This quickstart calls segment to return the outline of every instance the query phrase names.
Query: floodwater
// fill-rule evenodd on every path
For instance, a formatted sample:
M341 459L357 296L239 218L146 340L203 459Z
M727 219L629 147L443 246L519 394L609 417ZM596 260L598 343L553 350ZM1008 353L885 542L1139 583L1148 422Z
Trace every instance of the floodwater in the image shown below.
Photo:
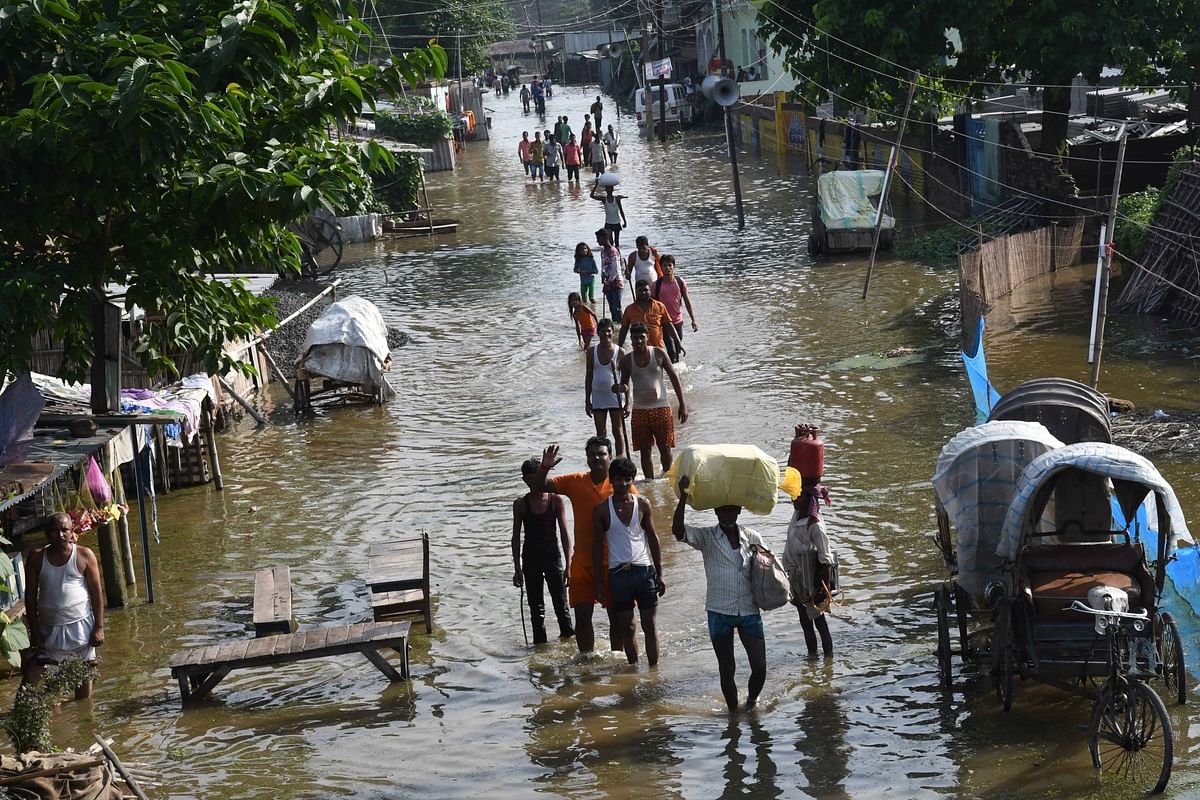
M639 140L631 117L622 116L621 174L629 218L625 250L640 232L678 259L696 306L701 332L686 336L690 419L679 431L680 443L749 442L783 458L795 422L818 424L827 443L828 523L841 559L845 593L831 623L838 653L831 661L808 661L794 611L765 614L769 673L758 712L731 718L723 708L704 618L704 580L699 556L667 534L673 499L662 481L643 486L663 535L665 594L658 613L663 655L657 670L613 661L574 665L572 643L526 647L509 553L512 500L522 492L518 464L551 441L563 445L566 469L581 469L591 422L582 412L583 360L566 313L565 296L577 286L570 253L602 223L601 209L574 186L529 183L516 160L516 140L531 123L515 96L494 99L493 140L470 145L457 174L429 177L437 214L462 220L457 237L378 244L349 250L342 292L366 295L413 341L393 355L398 399L385 408L341 409L297 421L281 401L263 431L245 422L219 438L226 490L205 487L173 493L160 501L162 543L153 548L157 603L111 613L94 709L71 703L58 713L60 744L86 745L95 729L115 738L118 751L162 777L154 796L175 798L480 797L1020 798L1134 796L1092 773L1086 744L1087 702L1035 684L1018 683L1013 711L1002 712L987 677L958 666L950 695L938 688L930 592L945 572L929 535L934 527L929 479L939 447L973 418L957 352L955 275L909 263L881 262L868 301L861 300L862 260L812 261L805 253L809 196L800 167L742 150L747 228L737 232L720 131L694 131L665 145ZM291 565L296 616L302 628L361 621L370 613L363 580L369 543L425 530L432 536L436 631L414 637L412 685L389 686L365 659L348 657L231 674L204 704L183 710L165 664L177 649L250 636L253 568L274 563ZM1084 379L1088 286L1076 275L1060 274L996 309L987 341L994 382L1003 389L1027 378L1055 374ZM1195 342L1164 324L1114 322L1101 388L1150 408L1186 408L1196 397ZM1188 708L1170 707L1177 735L1175 771L1167 797L1196 796L1199 735ZM1161 463L1187 511L1200 507L1195 464ZM594 94L567 89L550 100L550 114L567 114L577 132ZM780 552L789 510L782 504L769 516L743 518ZM858 369L839 361L909 347L918 357L887 369ZM1188 640L1193 668L1200 650Z

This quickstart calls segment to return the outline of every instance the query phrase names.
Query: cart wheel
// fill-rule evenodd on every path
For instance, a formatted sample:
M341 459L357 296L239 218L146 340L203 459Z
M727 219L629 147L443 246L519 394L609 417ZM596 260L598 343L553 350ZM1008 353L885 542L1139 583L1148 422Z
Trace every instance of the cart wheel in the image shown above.
M967 663L970 652L969 647L969 612L971 601L970 596L956 582L955 587L955 607L960 645L960 657L964 665Z
M1004 646L1002 659L996 679L996 689L998 698L1001 702L1005 712L1010 711L1012 706L1014 683L1014 654L1012 644Z
M1159 615L1156 635L1158 642L1162 675L1168 698L1173 699L1181 705L1186 703L1187 687L1187 676L1181 639L1176 622L1168 611Z
M937 658L939 677L943 688L950 689L952 685L951 642L949 624L949 606L951 602L950 593L945 585L941 585L935 590L934 599L934 606L937 618L937 631L938 635Z
M1089 729L1089 747L1095 768L1127 779L1138 780L1145 776L1157 780L1150 792L1161 793L1168 783L1173 763L1173 732L1165 705L1157 693L1145 683L1123 681L1115 686L1104 686L1094 708Z

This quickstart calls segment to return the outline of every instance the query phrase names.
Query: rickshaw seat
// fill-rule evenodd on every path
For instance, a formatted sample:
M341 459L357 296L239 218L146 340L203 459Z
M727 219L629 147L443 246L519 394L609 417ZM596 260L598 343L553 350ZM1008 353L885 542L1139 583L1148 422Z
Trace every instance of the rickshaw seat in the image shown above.
M1098 586L1110 586L1127 591L1131 610L1153 606L1154 583L1145 563L1144 549L1140 543L1102 543L1098 544L1052 544L1027 546L1020 558L1020 585L1032 598L1036 619L1043 622L1075 622L1091 625L1092 621L1066 608L1074 600L1087 600L1088 590Z

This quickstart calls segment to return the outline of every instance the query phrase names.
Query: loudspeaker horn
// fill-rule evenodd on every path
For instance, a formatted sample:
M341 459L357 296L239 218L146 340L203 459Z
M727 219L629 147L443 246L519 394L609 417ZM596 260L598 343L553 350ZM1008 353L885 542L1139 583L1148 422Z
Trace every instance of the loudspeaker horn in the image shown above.
M622 51L620 43L611 43L607 46L608 48L608 55L612 57L616 57L620 55Z
M722 107L728 107L736 103L740 96L740 89L737 83L719 75L708 75L701 84L702 93Z

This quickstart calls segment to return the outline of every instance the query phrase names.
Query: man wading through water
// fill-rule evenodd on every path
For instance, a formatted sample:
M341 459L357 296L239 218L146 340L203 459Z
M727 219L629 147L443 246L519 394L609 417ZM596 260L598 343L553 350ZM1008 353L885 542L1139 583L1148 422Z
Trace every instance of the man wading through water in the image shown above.
M595 595L603 601L607 595L609 611L615 616L614 629L624 633L623 647L629 663L637 663L639 657L633 620L635 601L642 622L648 665L657 666L659 654L655 617L658 599L666 590L662 577L660 544L653 523L651 506L647 500L630 492L638 469L627 457L612 461L609 471L613 494L609 499L596 505L593 512L593 563L600 563L606 545L608 553L608 590L604 588L599 570L594 574Z
M678 412L680 424L687 422L688 414L683 388L666 352L662 348L647 346L647 327L639 322L630 327L633 351L622 355L619 362L621 383L613 388L615 392L624 393L632 383L631 449L640 452L643 473L648 480L654 477L651 447L657 444L664 474L670 469L675 438L674 426L665 378L669 377L679 403Z
M513 586L525 586L533 631L533 644L547 643L543 586L548 589L558 624L560 638L568 638L574 635L569 613L566 608L566 593L563 564L555 534L557 527L563 553L570 562L570 545L566 529L564 506L560 497L547 493L535 493L531 491L513 503L512 555L514 567ZM539 465L538 459L534 458L521 463L522 479L528 486ZM524 547L520 540L524 528Z
M538 468L527 483L532 493L549 492L564 496L571 501L574 520L574 542L569 571L569 602L575 613L575 637L580 654L590 654L595 648L595 634L592 618L594 606L599 599L595 592L596 575L607 581L607 559L603 557L599 563L593 563L593 508L614 493L609 477L612 445L608 438L594 436L588 440L585 449L589 470L548 478L549 471L561 461L558 445L552 444L545 448ZM615 617L610 609L610 648L622 649L626 632L617 630Z

